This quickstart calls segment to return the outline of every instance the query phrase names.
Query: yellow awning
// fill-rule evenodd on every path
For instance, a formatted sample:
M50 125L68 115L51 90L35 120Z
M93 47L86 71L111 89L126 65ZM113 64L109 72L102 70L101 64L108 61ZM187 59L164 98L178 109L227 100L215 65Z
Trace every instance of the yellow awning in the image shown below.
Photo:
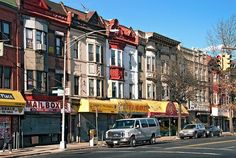
M153 115L163 117L178 117L178 113L179 109L178 103L174 103L169 101L156 101L142 100L147 103L148 103L149 109L149 116ZM187 116L188 114L188 112L186 108L182 105L181 106L181 112L182 116Z
M26 104L26 102L23 97L19 91L5 90L0 90L0 106L25 106Z
M118 99L110 99L113 101L117 103L117 109L118 113L123 113L121 112L130 113L148 113L148 104L144 102L143 102L140 100L134 100Z
M81 99L79 108L78 112L96 112L96 110L100 113L117 113L116 107L116 103L111 101L102 100L92 99Z

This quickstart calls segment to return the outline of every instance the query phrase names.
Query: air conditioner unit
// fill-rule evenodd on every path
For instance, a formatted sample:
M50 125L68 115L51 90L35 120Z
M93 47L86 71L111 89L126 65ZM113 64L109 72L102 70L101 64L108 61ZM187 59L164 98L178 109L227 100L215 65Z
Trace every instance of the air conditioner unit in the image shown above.
M46 45L44 44L36 44L36 50L39 50L46 51Z

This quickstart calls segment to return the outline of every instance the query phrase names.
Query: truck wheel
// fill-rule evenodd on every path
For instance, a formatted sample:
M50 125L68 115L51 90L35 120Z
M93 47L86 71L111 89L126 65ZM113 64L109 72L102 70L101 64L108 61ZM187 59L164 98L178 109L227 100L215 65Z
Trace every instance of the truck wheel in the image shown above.
M136 145L136 140L134 136L133 135L130 139L130 145L131 147L135 147Z
M107 144L108 148L113 148L114 146L114 144Z
M149 141L151 145L152 144L155 144L156 142L155 136L153 134Z

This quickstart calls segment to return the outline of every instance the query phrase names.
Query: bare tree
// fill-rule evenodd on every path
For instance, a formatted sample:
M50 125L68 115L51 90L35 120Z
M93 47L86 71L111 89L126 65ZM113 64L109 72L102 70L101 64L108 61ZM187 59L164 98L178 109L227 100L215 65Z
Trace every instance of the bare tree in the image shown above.
M232 15L229 19L225 20L223 19L218 22L212 29L208 31L207 35L207 39L208 45L210 45L212 49L213 53L219 51L219 50L215 49L220 45L227 48L232 48L236 48L236 15ZM228 49L228 53L229 53L233 52L229 49Z
M207 37L207 41L210 46L212 46L213 50L212 48L213 53L219 52L225 52L228 54L234 55L234 51L232 50L236 50L236 15L232 15L229 19L223 20L223 19L218 22L215 27L214 27L208 32ZM234 110L234 106L232 102L229 101L233 99L231 93L235 94L232 88L236 87L235 86L235 83L230 80L232 79L228 78L226 79L221 77L220 83L220 87L221 93L226 93L229 100L225 106L224 108L228 108L229 112L230 132L234 132L233 131L232 110ZM225 74L229 74L228 76L230 77L230 71L233 69L230 69L225 71L220 69L221 73L220 71L221 76L225 77ZM216 48L220 45L224 48L219 50L218 50Z
M183 54L179 53L177 60L173 61L175 60L170 61L173 63L170 66L170 68L171 72L164 74L161 75L161 79L162 83L166 83L169 86L171 95L170 100L179 104L178 113L178 134L181 129L181 105L188 100L192 100L195 96L196 89L198 86L198 81L194 78L193 73L193 72L190 65L188 65L188 63Z
M118 114L120 118L125 118L123 119L130 118L132 117L132 111L130 105L129 105L127 100L125 98L124 100L120 100L118 103Z

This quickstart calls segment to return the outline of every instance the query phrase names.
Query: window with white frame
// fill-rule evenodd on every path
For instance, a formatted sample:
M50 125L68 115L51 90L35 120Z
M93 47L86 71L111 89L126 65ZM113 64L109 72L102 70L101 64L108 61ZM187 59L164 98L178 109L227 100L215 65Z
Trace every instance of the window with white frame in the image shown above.
M140 100L143 96L142 95L142 87L143 83L139 83L138 86L138 97Z
M121 68L122 64L122 51L120 50L111 49L111 54L110 65L115 66L120 66Z
M101 63L101 46L100 45L96 45L96 62Z
M129 92L130 96L129 94L130 98L130 99L134 99L134 84L129 84Z
M27 70L27 90L32 89L34 88L33 83L33 70Z
M151 71L151 57L147 57L147 71Z
M151 98L152 96L152 89L151 86L152 88L151 84L147 84L147 98Z
M152 71L155 71L155 59L156 58L152 57Z
M9 40L4 43L10 44L11 42L11 24L9 22L5 21L0 21L0 40Z
M129 69L132 70L132 54L129 54Z
M26 28L26 48L31 48L32 50L33 46L33 29Z
M0 65L0 88L10 89L11 87L11 82L12 78L11 76L12 72L12 68L10 67L5 66L5 67Z
M156 97L156 87L153 83L153 91L152 89L153 93L153 99L157 98Z
M123 98L123 83L118 82L120 83L118 84L119 86L119 96L117 97L122 98Z
M117 92L116 82L112 82L112 98L116 98L116 90Z
M101 63L102 61L102 46L99 44L95 44L89 43L88 46L88 61L93 62Z
M62 38L64 37L60 36L56 36L55 41L57 42L55 42L56 56L62 57L63 55L63 45Z
M73 48L73 55L74 59L79 59L79 48L80 42L78 41L76 41Z
M102 91L103 88L101 87L102 83L101 85L102 81L98 79L97 82L97 96L101 97L102 95L101 91Z
M122 64L122 51L118 50L117 52L118 58L118 66L120 66L121 68Z
M36 86L37 90L42 91L43 89L43 72L41 71L36 71Z
M79 95L79 84L80 86L79 81L79 76L74 76L74 95Z
M94 84L94 79L89 79L89 96L94 96L95 95L94 92L94 87L95 89Z

